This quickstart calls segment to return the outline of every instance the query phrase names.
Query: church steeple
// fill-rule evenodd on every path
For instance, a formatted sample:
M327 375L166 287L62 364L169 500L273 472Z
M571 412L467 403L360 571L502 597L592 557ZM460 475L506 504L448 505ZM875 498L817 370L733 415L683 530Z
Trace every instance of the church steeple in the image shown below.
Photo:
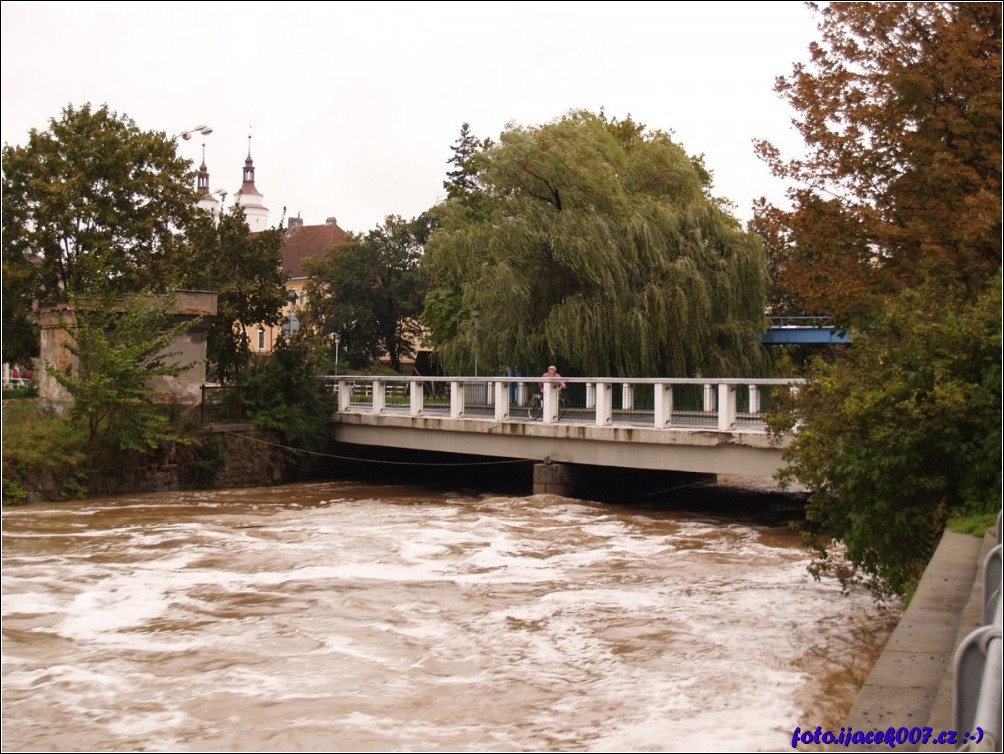
M268 215L268 210L263 203L263 197L255 186L255 171L250 148L251 138L249 134L248 139L248 154L244 164L242 185L237 195L237 200L244 210L249 230L254 231L259 231L267 229Z
M210 194L208 169L205 160L205 143L202 146L202 162L200 166L197 181L197 192L200 198Z
M205 159L205 144L203 144L203 157L197 177L197 202L196 206L205 210L211 213L214 219L218 219L221 211L218 200L210 191L209 174Z

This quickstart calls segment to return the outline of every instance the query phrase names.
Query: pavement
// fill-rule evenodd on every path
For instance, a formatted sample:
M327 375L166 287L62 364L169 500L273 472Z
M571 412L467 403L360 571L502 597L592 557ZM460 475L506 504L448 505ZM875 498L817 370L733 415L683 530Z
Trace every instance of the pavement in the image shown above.
M983 563L987 553L998 543L996 531L990 531L982 538L946 530L923 575L915 595L861 689L845 723L856 732L929 726L935 733L954 729L954 659L956 648L969 633L982 625ZM959 746L943 744L896 744L894 751L956 751L963 741L959 731ZM829 750L856 751L893 751L887 744L830 745Z

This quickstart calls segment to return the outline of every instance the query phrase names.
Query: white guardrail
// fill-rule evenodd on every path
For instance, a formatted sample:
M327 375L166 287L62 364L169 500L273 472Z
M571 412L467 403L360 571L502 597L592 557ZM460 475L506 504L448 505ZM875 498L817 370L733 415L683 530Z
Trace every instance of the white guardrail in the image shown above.
M660 428L679 427L712 428L725 431L741 428L764 429L764 413L773 405L778 390L794 390L804 379L700 378L626 378L582 377L548 380L538 377L419 377L355 375L328 375L323 378L338 394L338 411L367 413L487 419L500 422L529 420L539 413L543 422L584 422L598 426L622 424ZM543 411L531 412L535 393Z
M986 556L983 566L983 625L966 636L957 649L954 662L955 674L954 724L957 731L982 731L982 736L970 738L967 743L959 747L958 751L1002 751L1002 665L1004 661L1002 646L1002 521L999 513L997 523L997 544Z

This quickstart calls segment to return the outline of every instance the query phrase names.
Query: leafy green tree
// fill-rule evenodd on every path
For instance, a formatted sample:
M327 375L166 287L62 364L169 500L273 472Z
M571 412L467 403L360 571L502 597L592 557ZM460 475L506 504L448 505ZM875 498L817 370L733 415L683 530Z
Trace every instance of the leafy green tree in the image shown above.
M4 259L2 269L2 294L3 316L2 358L4 362L15 364L28 364L39 354L39 330L31 307L35 289L35 272L33 266L23 264L20 254L12 252L13 258L9 265L7 259L8 249L5 243L3 249Z
M3 248L4 278L10 271L31 284L19 285L15 291L23 300L4 315L5 342L9 324L17 324L29 298L62 303L75 296L104 294L110 288L120 293L168 289L185 263L178 253L181 237L197 214L190 161L178 157L174 140L163 133L142 131L128 117L117 115L105 106L95 109L87 105L64 108L61 119L51 119L48 131L30 130L27 146L3 146Z
M622 121L577 110L554 122L534 128L510 126L496 143L477 154L479 212L470 212L470 202L451 198L434 210L443 225L429 239L423 265L435 285L426 300L423 318L447 370L471 370L476 351L489 368L557 362L571 373L692 376L760 373L767 361L758 339L763 329L767 280L766 259L758 237L745 231L710 193L711 177L699 158L692 158L663 131L649 131L629 118Z
M794 121L807 146L807 154L790 159L766 141L756 147L777 176L790 180L789 209L760 202L756 209L756 226L765 238L777 273L777 301L784 313L828 314L848 323L867 321L881 307L883 299L931 274L954 278L976 293L992 279L1001 264L1001 117L1002 111L1001 4L984 2L810 3L821 15L821 42L810 45L810 62L796 64L790 76L777 79L776 91L799 112Z
M447 179L443 185L447 192L448 198L455 199L469 196L475 193L479 187L479 176L478 156L492 146L492 141L488 139L479 140L471 130L468 122L462 124L460 135L451 147L452 155L447 162L454 167L447 174Z
M845 579L864 578L878 594L909 594L932 553L949 515L999 510L1001 489L1001 5L994 3L830 3L821 9L821 41L810 47L810 63L796 65L791 76L778 81L776 89L800 114L795 120L809 153L788 161L767 142L757 147L777 175L794 181L788 209L759 203L755 227L764 235L777 276L777 305L799 313L825 313L856 327L852 346L811 364L808 383L774 425L783 429L799 424L783 479L800 481L810 489L806 523L820 551L815 570L837 569ZM835 540L846 546L846 563L835 560Z
M67 347L78 363L60 371L51 365L46 367L54 379L70 393L74 400L71 417L86 422L92 448L145 451L156 448L163 442L184 440L172 428L170 418L164 410L154 402L155 392L149 381L163 377L176 377L192 365L177 362L178 353L169 350L178 338L196 324L196 319L173 324L169 310L172 300L165 296L134 295L123 299L76 299L73 303L73 320L63 320L61 327L71 336Z
M210 326L207 347L207 361L211 372L222 382L238 380L248 367L251 355L247 334L248 328L277 325L288 299L281 256L282 228L276 228L252 234L249 230L243 208L236 206L222 215L216 225L206 212L190 229L190 249L185 256L191 262L179 278L184 287L212 290L218 293L217 314Z
M302 471L315 467L319 455L329 447L331 436L330 426L335 407L334 394L319 379L328 365L323 342L303 329L288 338L281 338L271 354L254 356L242 381L243 404L248 417L258 426L278 431L288 447L296 448L291 457Z
M306 288L308 304L307 322L319 333L330 339L337 335L348 367L366 368L386 353L392 368L399 372L402 357L413 355L422 333L419 316L422 310L426 286L418 263L434 219L428 214L408 221L398 216L388 216L384 224L361 236L350 235L344 240L332 246L325 256L303 261L309 277Z
M856 334L854 343L832 360L815 359L807 383L773 421L775 431L789 431L799 421L781 478L804 483L811 491L807 508L810 542L817 550L814 572L834 571L846 583L863 578L878 595L909 594L933 553L947 517L953 513L973 514L999 511L1001 497L1001 276L973 302L964 286L929 285L905 291L889 304L873 329ZM846 546L846 562L841 559L838 539Z

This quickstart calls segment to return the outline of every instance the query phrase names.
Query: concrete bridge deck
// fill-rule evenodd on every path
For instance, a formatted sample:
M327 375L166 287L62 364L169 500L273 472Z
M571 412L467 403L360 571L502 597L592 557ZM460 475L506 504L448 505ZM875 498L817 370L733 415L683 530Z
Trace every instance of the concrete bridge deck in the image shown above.
M784 465L783 452L791 438L772 438L762 415L772 391L789 389L797 380L727 380L566 378L565 398L560 400L556 384L544 384L542 420L534 421L526 413L530 395L539 389L540 378L422 378L347 376L332 379L340 395L333 439L342 443L534 460L542 462L700 473L771 476Z

